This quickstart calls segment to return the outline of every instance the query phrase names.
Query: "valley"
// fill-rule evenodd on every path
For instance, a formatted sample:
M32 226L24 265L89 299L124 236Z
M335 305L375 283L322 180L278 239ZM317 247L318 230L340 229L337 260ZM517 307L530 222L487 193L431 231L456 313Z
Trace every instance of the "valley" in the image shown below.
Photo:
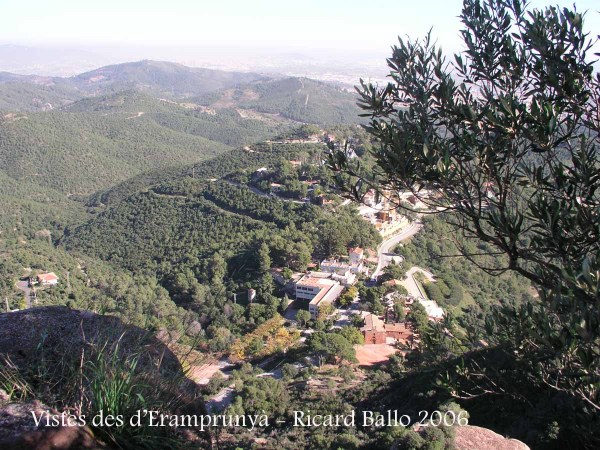
M586 303L597 283L593 254L584 249L597 247L594 231L571 235L597 220L595 146L597 135L577 138L585 150L563 159L574 136L544 140L545 133L568 133L592 127L592 116L578 101L593 98L586 93L556 102L572 114L558 124L548 98L515 105L518 95L530 96L529 86L483 105L506 80L501 75L470 90L482 75L464 72L460 81L445 73L446 64L427 41L394 48L386 84L362 83L354 93L336 83L270 73L228 72L148 59L101 67L74 76L54 77L0 72L0 297L4 318L18 317L27 326L6 326L7 333L20 336L18 346L0 355L0 405L48 405L48 410L132 416L143 410L170 417L182 414L269 418L263 426L149 427L89 425L96 448L199 448L465 450L490 429L547 450L579 433L590 414L595 352L592 329L597 323L591 307L580 321L566 321L568 308ZM338 418L372 418L368 426L354 421L330 426L292 426L293 417ZM549 371L562 365L592 374L583 387L563 374ZM577 340L587 350L560 360L552 351ZM582 77L553 89L552 96L584 84ZM577 250L582 268L567 265L565 253ZM551 145L555 159L539 170ZM535 380L540 367L554 375ZM390 423L392 415L404 417L405 424ZM598 438L591 432L574 445ZM478 16L464 26L482 26ZM582 180L569 179L581 168Z

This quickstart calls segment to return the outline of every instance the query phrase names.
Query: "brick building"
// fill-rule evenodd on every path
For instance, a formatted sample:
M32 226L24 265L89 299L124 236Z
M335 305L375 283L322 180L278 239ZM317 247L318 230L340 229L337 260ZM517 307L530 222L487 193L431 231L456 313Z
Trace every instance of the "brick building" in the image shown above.
M384 344L387 342L387 338L392 338L398 341L407 342L412 342L414 337L414 333L411 328L406 322L387 324L377 316L369 313L364 316L364 326L360 329L363 334L365 340L365 344Z

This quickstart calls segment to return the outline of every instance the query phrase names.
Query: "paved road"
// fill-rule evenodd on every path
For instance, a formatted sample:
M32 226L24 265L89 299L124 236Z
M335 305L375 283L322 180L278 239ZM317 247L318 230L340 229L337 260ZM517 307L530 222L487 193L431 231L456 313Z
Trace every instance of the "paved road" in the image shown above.
M440 319L445 315L444 311L435 301L428 299L426 294L415 280L414 275L418 272L422 273L428 281L434 281L433 274L430 272L417 266L413 266L406 272L406 277L402 282L410 295L417 299L424 307L429 317Z
M398 234L392 236L384 241L378 248L378 264L372 275L375 278L379 276L383 273L383 269L391 262L396 255L391 252L400 242L409 238L418 233L422 226L421 222L415 221L408 227L403 230Z
M406 273L406 279L402 283L407 288L408 294L416 298L421 298L427 299L426 294L422 290L419 285L414 278L414 276L417 272L421 272L430 281L434 281L433 274L417 266L412 266Z

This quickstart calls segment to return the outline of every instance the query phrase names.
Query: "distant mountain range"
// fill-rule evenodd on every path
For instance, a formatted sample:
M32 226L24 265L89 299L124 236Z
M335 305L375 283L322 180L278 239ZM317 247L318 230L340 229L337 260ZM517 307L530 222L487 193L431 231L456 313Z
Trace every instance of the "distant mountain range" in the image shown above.
M358 123L358 109L356 105L356 96L329 83L301 77L287 77L283 78L262 80L241 85L234 88L218 90L190 100L195 103L218 109L232 107L253 110L263 113L280 115L295 121L322 124L343 124Z
M323 124L354 123L359 122L355 96L333 84L304 78L290 77L268 77L256 73L234 72L189 67L171 62L145 60L103 67L71 77L53 77L0 72L0 111L43 111L60 108L88 97L97 97L132 90L144 92L153 97L180 101L186 99L187 103L200 105L218 110L229 109L251 110L260 113L274 115L298 122Z
M0 72L0 185L0 203L11 205L5 213L18 209L29 217L40 217L67 211L65 207L47 209L49 204L59 205L66 200L99 191L147 173L158 173L207 160L244 146L269 139L301 123L327 125L359 123L355 96L334 85L305 78L283 77L267 77L259 74L192 68L173 63L146 60L104 67L71 77L53 77Z
M63 105L77 99L130 89L145 91L159 97L178 98L191 97L222 89L234 87L244 83L267 79L259 74L250 73L232 72L188 67L175 63L146 60L103 67L71 77L54 77L16 74L0 71L0 110L21 110L32 111L49 108L48 103L53 107Z
M69 83L73 84L83 91L94 93L103 92L106 88L113 91L125 88L132 88L149 91L161 95L183 98L232 87L245 83L265 79L265 77L254 73L228 72L217 70L189 67L179 64L169 62L145 60L135 62L106 66L68 79Z

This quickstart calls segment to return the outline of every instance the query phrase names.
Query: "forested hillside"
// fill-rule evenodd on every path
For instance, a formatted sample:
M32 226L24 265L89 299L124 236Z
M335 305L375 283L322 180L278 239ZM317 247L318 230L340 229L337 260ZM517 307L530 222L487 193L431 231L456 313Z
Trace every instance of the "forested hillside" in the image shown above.
M375 246L380 238L374 228L365 221L357 221L357 211L350 206L336 208L336 214L316 206L258 194L230 179L232 175L251 174L260 167L279 167L285 160L301 158L321 160L324 148L323 144L262 144L252 146L252 151L236 150L199 164L172 170L167 175L158 172L139 177L134 181L93 197L90 204L100 205L99 213L85 224L69 228L61 244L72 254L93 256L129 271L153 274L177 302L198 313L205 326L214 325L236 335L273 316L281 307L281 299L272 295L273 280L264 270L271 265L304 271L313 258L322 258L345 252L349 246ZM229 295L251 287L258 291L258 299L249 310L233 304ZM220 340L209 341L218 348Z
M136 274L121 268L116 268L105 262L85 255L75 257L64 250L53 245L44 236L38 236L26 241L16 242L10 237L2 244L3 256L0 260L0 267L3 277L0 281L0 295L9 301L12 308L23 308L23 293L14 289L14 281L26 273L25 267L36 271L51 270L56 273L63 282L55 289L39 291L36 301L38 306L51 305L65 305L73 308L94 311L101 314L116 315L133 324L147 328L167 327L171 329L184 330L188 321L189 314L184 310L176 306L165 289L159 285L155 277L150 274Z
M396 249L405 257L407 266L417 265L426 268L436 274L436 282L423 283L429 297L445 308L457 314L462 314L461 309L469 309L476 314L486 313L493 304L508 303L520 304L530 299L533 292L531 282L515 273L507 272L500 275L492 275L473 265L466 259L458 256L457 242L464 246L472 254L482 253L477 259L483 267L501 267L501 257L490 254L486 244L474 240L462 239L454 235L453 229L438 216L424 217L424 229L409 242Z
M84 99L59 110L34 113L4 113L0 118L0 181L1 211L0 228L5 231L17 229L20 235L28 237L43 229L51 229L53 239L58 238L64 225L85 220L87 214L82 204L74 200L103 188L119 189L116 183L135 184L137 173L144 182L138 187L145 188L152 184L145 181L155 173L161 180L168 179L169 174L180 175L179 167L189 167L190 163L206 160L231 148L264 139L284 129L258 120L244 119L235 114L209 114L169 101L163 101L135 91L124 92ZM21 83L0 83L0 93L4 88L14 99L20 99L20 91L11 89ZM30 89L54 89L46 86L22 84L28 93ZM244 159L241 153L236 157L239 164ZM213 172L217 159L206 173Z
M305 78L285 78L251 83L236 88L215 92L191 100L201 104L217 108L230 108L234 107L255 110L263 113L277 114L289 119L301 122L332 125L337 124L350 124L359 122L359 112L354 95L347 92L331 84Z
M103 115L99 113L74 113L52 112L5 117L0 123L0 165L16 179L32 179L44 187L49 187L67 194L87 194L144 171L179 163L189 163L215 155L227 149L226 145L200 137L170 130L144 118L133 117L129 118L124 114L116 115Z
M165 169L150 171L131 178L108 189L94 193L89 199L89 205L96 206L102 204L114 204L139 191L145 190L151 186L173 182L177 184L185 183L186 177L193 176L198 179L203 180L223 177L228 174L245 169L248 173L264 166L273 164L282 159L291 159L306 155L313 151L321 151L323 147L310 144L295 144L281 145L266 143L260 143L253 146L252 151L237 149L222 154L214 158L192 165L175 166Z
M98 111L121 106L112 95L128 91L137 91L164 101L178 102L194 111L197 104L211 107L208 111L200 109L205 116L215 115L215 109L220 111L221 121L228 117L228 130L223 135L234 133L233 141L238 133L233 125L240 125L239 119L252 119L266 128L285 122L295 122L326 124L344 124L359 123L358 110L354 96L331 84L305 78L273 78L251 73L230 72L188 67L173 63L147 60L104 67L69 78L28 76L18 75L4 72L0 73L0 111L14 111L29 112L56 109L82 99L88 99L72 107L72 111ZM196 130L195 125L183 123L175 126ZM164 110L158 106L155 112ZM95 97L102 99L99 103ZM253 127L260 128L257 123Z
M29 112L49 110L62 107L82 97L82 94L78 90L66 84L38 84L29 82L17 81L12 81L4 83L0 81L0 111L25 111Z
M86 211L82 204L69 199L61 193L50 188L44 188L30 180L17 180L12 178L0 169L0 237L6 239L14 239L21 237L28 239L34 237L36 233L51 239L57 239L62 235L62 231L67 224L82 222L87 218Z
M287 128L282 123L270 122L242 116L233 110L224 110L220 111L208 110L198 105L155 98L135 90L130 90L108 95L84 99L64 108L69 112L100 112L105 116L124 114L128 117L139 117L176 132L202 137L231 146L240 146L261 141L278 133Z
M118 64L104 67L69 78L14 74L7 72L0 72L0 110L17 111L36 111L59 107L85 97L99 96L131 89L145 92L156 97L181 98L203 94L213 91L237 86L239 84L265 79L262 75L250 73L232 72L188 67L175 63L145 60L136 62Z
M302 153L322 152L321 145L305 145L258 146L259 151L247 152L243 150L229 153L191 168L180 169L183 174L172 173L173 180L156 184L148 190L141 188L142 181L133 185L144 192L134 193L135 189L120 191L110 191L95 197L97 203L109 204L108 208L84 226L71 229L64 241L67 248L98 256L128 268L146 268L163 276L173 275L191 268L200 278L207 276L200 261L218 252L229 258L247 253L261 241L276 242L279 236L283 248L278 264L285 265L299 257L295 254L294 243L303 244L304 266L311 255L324 257L352 245L371 245L378 240L377 233L368 223L355 221L355 212L349 207L339 208L336 215L326 214L323 209L309 204L299 204L257 194L245 187L235 185L221 178L229 174L243 170L250 173L262 165L273 165L286 158L297 157ZM251 270L255 263L251 258L240 266ZM248 270L238 269L241 274Z
M293 78L270 80L255 75L193 69L170 63L143 61L109 67L68 79L3 75L0 81L0 111L5 110L0 116L0 167L12 178L19 181L30 180L43 188L50 188L68 195L88 195L144 173L190 164L210 158L230 149L255 143L282 134L296 122L331 124L356 122L358 110L351 95L331 85L307 79ZM171 90L171 99L163 98L162 88ZM183 94L196 97L192 100L182 100ZM227 88L215 94L205 94L220 88ZM199 98L197 94L213 95Z
M171 62L145 60L107 66L72 77L68 81L84 91L91 93L106 92L106 88L115 91L133 88L145 90L154 94L177 98L189 97L220 89L228 88L240 84L263 79L261 75L252 73L232 72L200 68L194 68Z
M464 0L460 14L462 44L456 56L441 48L435 35L400 37L387 59L388 75L366 56L380 38L427 15L426 7L348 11L308 4L288 16L268 5L235 8L216 2L196 8L145 4L143 8L95 7L92 18L59 1L46 11L10 8L17 19L9 34L25 29L50 41L81 34L81 48L96 34L123 42L111 61L133 52L126 36L148 44L144 53L166 53L168 42L201 43L202 32L224 45L188 59L223 65L235 32L244 39L227 66L276 68L279 58L291 61L284 73L317 73L323 78L351 81L362 67L356 92L306 78L192 68L156 60L112 65L67 78L0 73L0 448L54 447L141 449L241 448L351 450L600 449L600 76L594 56L597 35L582 27L587 16L578 8L533 8L524 0L496 1ZM265 31L277 41L258 65L249 49L265 42ZM328 25L326 33L311 33L303 16ZM257 16L277 19L257 28ZM361 30L346 25L360 18Z

